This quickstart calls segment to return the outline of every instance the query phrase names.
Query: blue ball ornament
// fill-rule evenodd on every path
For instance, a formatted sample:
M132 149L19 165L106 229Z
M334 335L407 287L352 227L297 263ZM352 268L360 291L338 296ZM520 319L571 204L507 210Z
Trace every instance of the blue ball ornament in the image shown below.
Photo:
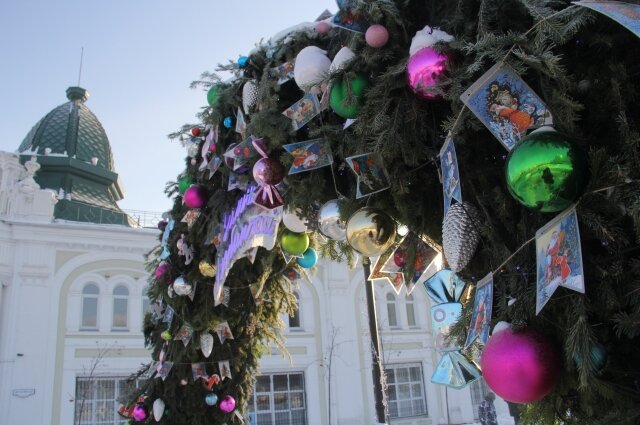
M212 406L216 405L216 404L218 401L218 396L214 393L210 393L205 396L205 401L207 405Z
M599 371L603 369L606 364L608 356L605 346L599 343L600 342L596 342L591 346L589 355L591 362L596 370ZM582 362L582 356L575 352L573 358L576 365L580 365Z
M224 127L228 129L230 129L233 123L233 121L232 117L228 116L224 118L223 123Z
M297 264L306 269L311 268L315 266L318 258L317 253L314 248L308 248L303 254L303 258L297 258L296 260Z
M237 63L240 68L246 68L249 62L249 58L246 56L240 56L237 61Z

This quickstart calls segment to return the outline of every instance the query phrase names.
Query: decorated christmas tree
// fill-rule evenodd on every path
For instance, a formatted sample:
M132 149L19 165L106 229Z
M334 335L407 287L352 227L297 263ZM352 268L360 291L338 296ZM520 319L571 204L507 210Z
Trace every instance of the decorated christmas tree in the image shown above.
M152 313L145 318L146 343L153 348L152 363L138 373L151 379L128 403L132 423L199 424L242 424L261 355L274 346L284 348L279 315L296 311L295 277L314 268L318 255L341 261L375 259L371 278L387 277L393 284L423 285L436 305L460 317L433 345L443 354L432 382L458 388L481 376L501 398L520 404L524 424L638 423L640 419L640 356L638 348L640 327L640 157L640 83L640 3L539 0L359 1L341 0L337 14L293 27L218 70L235 75L224 81L210 72L193 85L205 88L208 106L199 114L200 123L187 125L171 137L183 141L188 153L185 170L166 190L176 202L161 226L160 246L150 254ZM395 232L401 226L410 232L404 238Z

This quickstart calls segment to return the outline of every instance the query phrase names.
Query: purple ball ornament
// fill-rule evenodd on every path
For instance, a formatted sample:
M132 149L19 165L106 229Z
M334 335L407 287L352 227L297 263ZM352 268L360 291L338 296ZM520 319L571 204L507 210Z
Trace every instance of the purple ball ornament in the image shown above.
M158 222L157 226L160 231L164 232L165 229L168 223L167 221L163 220L162 220Z
M235 410L236 403L235 399L230 395L226 395L220 399L218 406L221 411L225 413L231 413Z
M156 269L154 273L156 279L160 279L164 278L167 273L171 270L171 264L167 262L161 262Z
M138 403L134 408L133 413L133 417L136 421L141 422L145 421L148 417L148 412L146 408L143 403Z
M197 185L193 185L185 191L183 196L184 202L187 207L193 209L197 208L201 208L205 205L207 196L204 187Z
M387 43L389 38L389 34L387 29L382 25L378 24L374 24L369 27L366 31L365 36L366 43L373 48L379 48L384 47Z
M429 100L436 100L441 97L434 88L438 84L439 80L446 72L446 68L447 56L438 52L431 47L424 47L410 57L407 66L407 73L408 85L415 94L422 99Z
M541 333L531 328L516 330L507 327L492 334L482 352L481 363L482 374L488 386L498 395L505 400L516 403L528 403L543 399L556 385L560 369L559 353L551 340Z
M277 185L283 180L285 173L284 167L282 165L278 160L268 157L266 158L262 158L256 162L253 168L253 176L257 184L261 186Z

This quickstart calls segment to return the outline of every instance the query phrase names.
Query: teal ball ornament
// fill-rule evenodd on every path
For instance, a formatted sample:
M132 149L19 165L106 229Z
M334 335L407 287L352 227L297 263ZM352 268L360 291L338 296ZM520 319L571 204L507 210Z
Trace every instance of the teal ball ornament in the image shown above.
M317 264L318 256L316 250L312 248L308 248L303 254L302 258L297 258L296 261L297 264L306 269L313 268Z
M522 139L509 154L506 161L505 172L506 182L510 193L519 202L528 208L542 212L556 212L564 210L577 200L582 195L587 184L589 175L587 155L582 149L571 141L564 135L556 131L551 127L542 127Z
M363 95L369 83L367 79L361 75L357 75L348 82L344 79L335 83L332 87L330 93L330 105L333 111L342 118L349 119L356 118L364 101ZM349 85L350 87L351 99L349 99Z
M590 347L589 357L595 369L595 370L599 371L603 369L606 364L608 357L607 352L605 346L598 342L596 342ZM583 362L582 357L579 353L575 352L572 358L578 367Z
M205 397L205 402L207 405L212 406L216 405L218 401L218 396L214 393L208 393Z
M287 229L283 231L280 237L280 243L283 250L288 254L293 256L297 256L303 254L309 247L309 236L305 233L299 233L293 232Z

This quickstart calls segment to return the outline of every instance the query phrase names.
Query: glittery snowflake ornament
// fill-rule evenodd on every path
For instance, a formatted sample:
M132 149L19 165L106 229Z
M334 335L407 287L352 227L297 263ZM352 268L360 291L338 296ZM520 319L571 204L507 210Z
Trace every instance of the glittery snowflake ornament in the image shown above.
M473 256L480 238L478 229L479 217L479 212L473 205L466 203L455 203L451 205L443 221L443 248L445 257L452 271L457 272L465 268Z

